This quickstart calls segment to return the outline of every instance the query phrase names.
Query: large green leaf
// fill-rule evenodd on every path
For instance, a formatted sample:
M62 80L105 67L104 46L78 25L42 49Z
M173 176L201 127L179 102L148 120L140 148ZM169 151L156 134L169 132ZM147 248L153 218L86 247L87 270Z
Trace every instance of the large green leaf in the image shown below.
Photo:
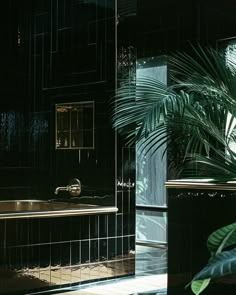
M214 256L214 257L210 259L208 263L199 273L194 276L193 281L203 280L205 279L214 278L218 278L227 275L236 273L236 249L232 249L234 250L224 251Z
M228 225L216 230L208 237L207 244L208 250L213 253L217 251L219 252L219 246L221 249L220 248L221 252L223 249L235 244L236 244L236 223L234 223L229 225Z
M213 232L208 238L207 244L208 248L212 255L208 264L203 270L194 277L191 283L191 288L194 294L198 295L209 285L211 278L219 276L223 276L228 274L232 272L236 272L236 265L234 271L231 264L235 264L233 255L236 253L236 249L233 249L231 253L230 251L221 252L226 248L236 243L236 223L234 223L223 227ZM204 274L205 278L201 279L200 278ZM222 254L220 257L220 253Z
M193 281L191 284L191 288L193 292L195 295L199 295L209 284L211 279L203 279L205 280L201 280Z

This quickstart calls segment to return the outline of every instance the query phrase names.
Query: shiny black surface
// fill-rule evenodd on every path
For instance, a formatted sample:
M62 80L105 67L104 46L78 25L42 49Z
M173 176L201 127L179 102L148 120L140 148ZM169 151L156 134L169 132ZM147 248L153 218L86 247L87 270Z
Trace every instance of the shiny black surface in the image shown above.
M207 248L207 240L209 235L215 230L228 224L234 223L236 219L235 211L236 201L236 191L231 191L192 189L179 189L169 188L168 191L168 295L188 295L192 294L191 288L184 288L191 280L195 274L199 272L207 263L210 258L210 254ZM206 290L204 290L204 294L209 295L214 294L219 295L224 294L234 294L236 290L235 277L227 277L214 280Z
M35 291L52 290L61 286L71 286L75 284L80 284L94 280L98 280L134 274L135 268L134 258L135 240L134 234L124 236L117 238L117 228L113 225L115 214L92 215L68 217L23 219L0 219L0 294L24 294ZM109 227L114 227L113 233L109 232ZM122 240L126 241L123 245Z
M117 146L118 154L115 156L115 138L110 119L110 101L116 87L116 32L115 1L60 0L56 1L32 0L3 0L1 4L1 28L2 44L1 48L0 113L0 200L28 200L33 199L46 200L55 198L54 192L56 187L67 185L71 178L78 177L82 183L82 194L77 202L104 206L115 206L115 178L134 179L134 161L130 151L121 139ZM25 294L24 289L50 288L98 279L134 274L134 256L129 257L129 252L135 250L135 239L134 190L119 188L118 199L120 213L89 216L0 220L0 271L0 282L2 294L12 293ZM94 150L55 150L55 105L61 103L81 102L82 101L94 101L95 116L94 143ZM129 4L127 11L126 3L118 8L119 14L126 18L135 14L135 1L132 1L131 10ZM68 192L60 192L59 199L67 202ZM120 30L118 39L123 41L127 39ZM89 140L84 129L84 140ZM46 286L41 286L40 281L46 282ZM93 268L91 263L97 263Z
M1 65L0 94L3 98L0 103L0 199L51 199L56 187L67 185L71 178L77 177L83 182L83 196L97 196L97 204L115 205L114 183L115 179L115 148L114 131L111 127L109 101L114 92L115 78L115 1L58 1L49 2L40 0L32 1L27 0L11 1L4 0L1 5L2 19L1 31L4 41L2 42L0 60ZM55 105L62 103L74 103L94 101L94 149L77 151L55 150ZM81 130L72 130L86 143L91 137L86 126ZM62 193L62 197L67 195Z

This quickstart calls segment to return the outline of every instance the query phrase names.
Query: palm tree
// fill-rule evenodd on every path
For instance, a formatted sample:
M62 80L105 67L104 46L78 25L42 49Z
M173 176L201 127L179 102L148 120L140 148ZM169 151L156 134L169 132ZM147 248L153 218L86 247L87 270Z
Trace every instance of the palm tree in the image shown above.
M218 51L211 48L204 49L200 46L193 48L194 58L189 54L180 52L169 58L171 69L172 84L167 86L152 78L144 77L140 78L136 81L122 81L116 95L112 117L113 125L119 132L125 136L129 145L139 142L140 153L159 148L166 144L170 167L178 165L178 176L201 177L212 177L216 180L222 181L236 176L235 128L236 124L236 58L227 58L224 52Z
M122 81L118 90L113 105L114 109L112 118L114 127L126 137L128 144L138 143L139 153L155 150L162 146L167 146L166 150L171 167L178 167L178 176L201 177L212 178L216 181L224 181L236 178L236 56L227 57L225 53L211 48L204 49L199 46L193 49L194 58L189 54L179 52L168 60L172 69L172 84L167 86L152 78L143 77L134 82ZM210 235L207 242L207 246L211 255L209 262L192 280L191 285L194 294L200 294L208 285L211 278L220 277L230 273L236 273L236 261L235 256L236 248L228 251L227 247L236 245L236 223L221 228Z

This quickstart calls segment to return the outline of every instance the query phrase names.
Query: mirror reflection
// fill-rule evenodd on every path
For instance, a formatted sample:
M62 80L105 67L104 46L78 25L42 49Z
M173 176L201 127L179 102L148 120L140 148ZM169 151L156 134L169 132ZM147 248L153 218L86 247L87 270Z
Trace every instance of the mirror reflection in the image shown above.
M93 100L88 102L84 102L61 104L56 104L56 149L94 149L94 104Z

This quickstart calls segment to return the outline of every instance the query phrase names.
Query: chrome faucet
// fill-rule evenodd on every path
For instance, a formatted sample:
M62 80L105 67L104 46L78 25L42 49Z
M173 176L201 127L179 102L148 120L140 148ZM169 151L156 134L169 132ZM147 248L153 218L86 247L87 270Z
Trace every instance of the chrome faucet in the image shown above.
M71 194L69 195L75 196L79 196L81 192L81 184L80 180L79 180L75 178L74 178L70 181L69 185L68 185L64 187L57 187L54 192L55 195L56 193L56 195L61 191L67 191Z

